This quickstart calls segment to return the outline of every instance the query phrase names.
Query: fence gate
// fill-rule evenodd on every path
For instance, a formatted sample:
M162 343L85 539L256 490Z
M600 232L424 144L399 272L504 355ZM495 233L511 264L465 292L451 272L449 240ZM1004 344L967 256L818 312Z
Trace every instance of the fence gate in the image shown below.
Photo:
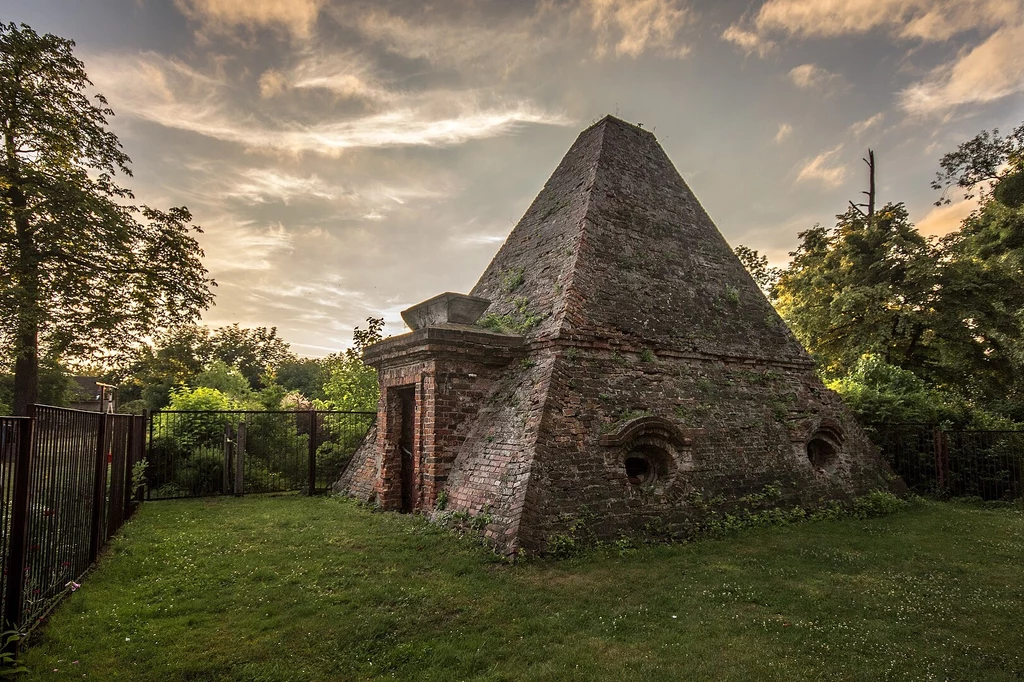
M147 452L147 499L158 499L298 491L314 494L328 489L363 439L376 415L371 412L312 411L164 411L150 413Z

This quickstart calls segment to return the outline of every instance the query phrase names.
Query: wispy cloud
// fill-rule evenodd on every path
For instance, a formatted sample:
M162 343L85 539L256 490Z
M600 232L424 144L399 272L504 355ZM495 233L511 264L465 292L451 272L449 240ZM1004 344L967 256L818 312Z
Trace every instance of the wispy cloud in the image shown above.
M636 57L647 51L654 51L674 57L684 57L691 48L679 42L678 36L682 28L696 19L693 11L685 4L676 0L584 0L580 8L589 15L592 29L597 39L595 51L599 58L608 55Z
M775 50L777 46L774 41L760 36L757 32L744 29L736 23L727 27L721 35L721 38L727 42L731 42L739 48L746 54L756 53L763 58Z
M793 68L788 73L788 77L798 88L808 90L814 89L821 90L829 88L840 77L836 74L832 73L825 69L814 64L806 63Z
M900 93L900 105L906 111L913 114L943 114L960 105L989 102L1024 91L1024 61L1021 57L1024 40L1024 23L998 30L977 46L962 53L956 60L938 67L922 81L907 88Z
M733 36L742 31L748 50L759 42L771 40L773 35L801 38L827 38L883 30L895 37L913 39L928 42L943 41L959 33L980 29L991 29L1009 22L1015 23L1021 12L1021 0L767 0L752 18L735 22Z
M793 130L792 126L787 123L780 124L777 132L774 138L774 142L780 143L786 139L792 134Z
M844 145L840 144L819 154L815 157L806 161L802 167L796 179L797 182L813 181L821 183L828 187L833 188L840 186L845 180L847 176L847 169L841 165L836 165L837 158Z
M275 269L275 260L281 253L290 251L293 247L293 235L281 224L262 225L254 221L240 221L227 214L212 216L207 211L203 221L204 233L201 241L206 254L205 263L215 276L236 271L269 271Z
M880 112L864 120L856 122L849 127L849 131L855 136L860 136L869 129L881 123L884 118L884 112Z
M242 27L250 28L259 27L281 27L299 37L308 36L314 28L320 11L327 0L175 0L175 3L186 16L199 23L205 28L215 31L221 31Z
M962 223L979 205L977 199L964 199L951 204L933 208L915 225L919 232L926 236L942 236L960 228Z
M90 61L90 72L98 88L107 95L113 106L121 113L171 128L193 132L207 137L238 144L248 149L290 153L337 154L351 148L403 146L446 146L506 134L523 124L567 125L570 121L564 114L547 111L527 100L508 100L481 90L440 90L418 93L391 92L386 109L339 119L325 113L322 120L312 122L275 118L258 109L239 110L238 98L229 97L234 86L198 72L178 62L148 52L138 56L108 55Z

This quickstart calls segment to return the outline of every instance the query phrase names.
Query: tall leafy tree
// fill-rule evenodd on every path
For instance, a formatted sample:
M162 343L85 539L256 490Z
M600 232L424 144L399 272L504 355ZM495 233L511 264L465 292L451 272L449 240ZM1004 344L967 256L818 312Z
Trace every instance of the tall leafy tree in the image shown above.
M940 170L932 184L933 189L942 190L942 194L935 204L940 205L950 203L949 190L955 187L963 191L964 197L969 199L979 195L983 201L995 185L1003 185L1003 192L1013 188L1019 192L1023 178L1019 173L1024 167L1024 122L1004 137L1000 135L998 129L983 131L970 140L960 144L957 149L944 155L940 161ZM1003 182L1011 177L1015 178L1008 183ZM1004 202L1006 197L996 198Z
M291 352L289 344L277 335L276 327L242 328L237 323L214 330L209 340L211 356L237 368L255 390L265 386L264 375L271 373L284 362L295 359L295 355Z
M379 394L378 378L376 370L362 361L362 354L365 348L381 340L384 323L384 319L369 317L367 321L367 329L355 328L353 335L354 345L342 353L332 354L323 360L328 376L322 389L326 397L325 405L332 409L358 411L376 411Z
M212 302L211 281L201 261L202 251L192 235L191 214L183 207L161 210L130 205L132 194L114 180L116 174L130 175L128 158L115 135L107 129L107 120L113 113L102 95L86 96L90 82L83 64L73 54L74 42L50 34L39 35L26 25L0 24L0 276L0 340L15 364L14 411L20 413L37 400L40 355L88 357L132 347L138 339L164 326L191 322Z
M827 373L836 376L851 371L863 354L873 354L898 367L924 369L931 360L930 334L937 294L936 252L933 246L914 228L902 203L889 203L868 216L853 208L838 216L836 228L815 227L800 234L800 244L789 267L780 276L775 287L777 307L802 342L816 355Z
M967 196L980 196L980 206L963 223L960 229L942 238L942 324L939 333L944 378L949 383L967 388L973 397L994 405L1017 420L1024 420L1024 304L1024 128L1023 124L1006 137L1001 137L996 130L979 134L942 158L940 165L943 169L933 186L957 187Z

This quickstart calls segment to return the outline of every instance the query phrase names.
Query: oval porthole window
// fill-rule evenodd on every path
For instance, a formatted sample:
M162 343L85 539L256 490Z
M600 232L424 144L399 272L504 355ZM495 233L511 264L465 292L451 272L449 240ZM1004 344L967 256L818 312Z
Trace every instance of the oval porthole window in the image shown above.
M834 444L823 438L816 437L807 442L807 456L812 465L818 469L831 469L838 462L838 450Z
M626 474L630 484L635 485L642 485L649 482L653 479L653 472L649 461L645 457L631 456L626 458L625 463Z

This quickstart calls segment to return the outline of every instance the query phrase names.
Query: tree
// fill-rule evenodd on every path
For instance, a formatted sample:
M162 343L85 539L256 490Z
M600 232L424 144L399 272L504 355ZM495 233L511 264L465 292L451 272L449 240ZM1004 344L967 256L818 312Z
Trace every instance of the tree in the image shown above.
M1023 179L1019 174L1024 168L1024 122L1005 137L1000 137L998 129L983 131L970 140L959 145L955 151L945 154L940 161L941 172L937 173L931 188L943 191L935 205L950 204L948 190L954 186L963 190L965 198L969 199L977 195L984 199L993 186L1011 176L1016 176L1015 185Z
M275 381L288 390L297 392L309 400L322 400L327 397L323 392L323 386L328 376L324 361L318 359L303 358L286 361L279 365L275 373Z
M768 266L768 257L761 255L758 251L739 244L733 251L747 270L755 282L769 300L773 300L775 296L775 288L783 269Z
M237 368L255 390L265 387L264 374L271 373L284 362L294 360L295 356L290 350L290 345L278 336L276 327L243 328L236 324L215 329L210 337L209 342L211 356Z
M942 356L940 364L945 382L965 388L971 396L993 406L1016 420L1024 420L1024 305L1024 127L1022 123L1007 138L1000 137L997 130L984 131L943 157L940 164L944 171L937 177L945 182L945 189L955 186L963 190L966 196L980 196L980 207L966 218L960 229L942 238L942 326L938 335ZM932 187L943 188L937 180Z
M203 325L187 324L164 330L151 341L136 347L108 377L120 385L120 395L123 400L141 399L149 409L158 409L167 406L173 388L185 385L197 386L197 376L219 362L239 373L254 392L262 389L283 363L292 362L295 358L286 342L277 336L276 328L241 328L237 324L212 330Z
M851 371L864 354L875 354L886 363L905 368L924 369L930 360L929 335L937 294L936 252L932 246L913 226L903 205L889 203L869 217L855 208L837 216L837 226L832 230L817 226L799 234L801 242L789 267L781 274L775 287L777 307L795 333L809 350L817 356L827 374L837 376Z
M237 368L228 365L223 361L217 358L205 370L195 377L193 384L197 388L209 388L217 390L239 405L254 400L250 384Z
M48 34L40 36L27 25L0 24L0 278L0 341L15 362L14 412L22 415L37 400L40 351L51 357L73 356L87 358L124 350L161 327L190 322L212 302L211 285L201 261L202 251L192 235L191 214L183 207L161 210L130 205L133 195L114 181L118 172L130 177L129 160L115 135L107 129L107 118L113 114L102 95L89 99L84 92L91 85L83 64L73 54L74 42Z
M366 330L356 327L353 334L354 340L353 347L344 352L328 356L324 361L328 376L323 388L326 398L326 405L331 409L350 411L376 411L379 394L379 389L376 369L362 362L361 356L365 348L382 339L383 319L371 317L367 319L368 326Z

